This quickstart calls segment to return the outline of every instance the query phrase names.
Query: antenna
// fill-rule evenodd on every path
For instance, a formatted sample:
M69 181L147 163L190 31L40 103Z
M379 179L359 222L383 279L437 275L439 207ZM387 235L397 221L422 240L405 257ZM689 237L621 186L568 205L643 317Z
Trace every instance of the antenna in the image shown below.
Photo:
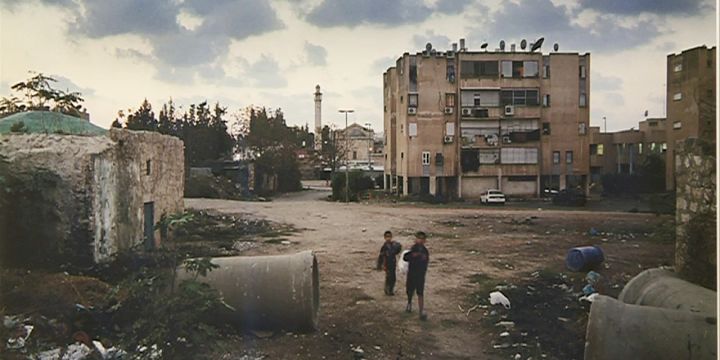
M427 52L430 52L432 49L432 44L428 42L425 47Z
M557 52L559 49L559 44L557 43L556 42L553 46L554 51Z
M487 52L488 43L486 42L487 43L483 43L480 47L480 48L486 50Z
M527 41L524 39L522 39L520 45L521 49L524 50L526 49L527 45Z
M505 41L503 40L501 40L499 44L500 50L503 51L504 51L505 47Z
M533 44L530 50L530 52L533 52L541 48L542 45L544 41L544 39L545 38L541 37Z

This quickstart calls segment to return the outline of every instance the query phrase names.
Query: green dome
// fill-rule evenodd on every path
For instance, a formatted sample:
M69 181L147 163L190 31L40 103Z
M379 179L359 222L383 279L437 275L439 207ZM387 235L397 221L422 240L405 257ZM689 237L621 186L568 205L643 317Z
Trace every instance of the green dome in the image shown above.
M31 111L17 113L0 119L0 134L9 134L13 125L22 121L26 133L44 133L51 134L55 133L77 135L107 135L107 130L91 123L87 120L52 111Z

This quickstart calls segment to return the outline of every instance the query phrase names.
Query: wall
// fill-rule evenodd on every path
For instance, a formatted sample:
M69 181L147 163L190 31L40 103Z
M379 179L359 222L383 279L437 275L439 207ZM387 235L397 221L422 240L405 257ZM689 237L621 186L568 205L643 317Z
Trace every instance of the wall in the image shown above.
M111 232L109 241L95 241L104 244L105 249L100 245L95 253L95 261L104 261L107 255L117 251L128 250L143 243L143 203L154 202L154 223L158 223L163 215L170 215L183 211L184 167L184 144L177 138L152 132L111 129L110 138L118 144L113 150L115 154L111 157L119 171L115 171L103 161L96 161L96 171L107 169L116 174L116 180L94 185L112 190L116 184L114 201L105 203L100 201L95 203L111 206L109 210L103 206L95 207L93 212L97 214L109 211L116 211L114 232L101 222L95 222L95 228L99 227ZM159 245L159 232L155 230L155 246ZM148 176L146 167L148 159L150 163L150 173ZM95 230L96 235L104 230ZM112 195L106 197L112 200Z
M716 167L715 144L691 139L677 144L676 153L676 242L675 265L676 269L686 280L716 289L716 272L717 267L716 258Z
M479 199L483 192L489 189L498 189L497 177L463 177L461 181L461 195L463 198L474 199Z

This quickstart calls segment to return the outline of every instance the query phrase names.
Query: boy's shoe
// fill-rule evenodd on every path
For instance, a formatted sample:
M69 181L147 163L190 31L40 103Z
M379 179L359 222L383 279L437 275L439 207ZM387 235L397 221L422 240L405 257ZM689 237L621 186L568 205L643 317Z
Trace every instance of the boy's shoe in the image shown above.
M412 304L407 304L405 311L406 313L410 313L412 312L411 305Z
M422 313L419 315L419 319L422 321L427 321L427 315L425 313Z

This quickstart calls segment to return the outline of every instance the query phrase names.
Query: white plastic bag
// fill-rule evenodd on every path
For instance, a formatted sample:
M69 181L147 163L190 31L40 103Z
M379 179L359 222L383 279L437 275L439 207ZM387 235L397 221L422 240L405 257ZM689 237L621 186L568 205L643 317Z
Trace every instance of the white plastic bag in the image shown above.
M401 274L406 275L408 272L409 264L408 262L404 260L404 255L410 251L406 250L401 253L398 266L399 270Z
M505 295L498 291L496 291L491 293L490 292L490 296L489 300L491 305L499 304L503 305L506 309L510 309L510 302L508 298Z

